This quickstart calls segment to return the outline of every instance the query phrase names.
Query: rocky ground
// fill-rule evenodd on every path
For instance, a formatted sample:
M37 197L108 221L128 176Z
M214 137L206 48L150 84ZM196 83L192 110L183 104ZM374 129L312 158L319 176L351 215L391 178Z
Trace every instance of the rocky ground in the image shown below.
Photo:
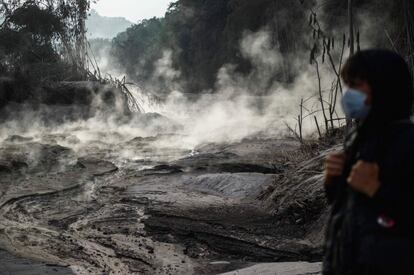
M321 180L321 162L326 151L310 146L302 147L293 139L252 138L228 144L205 144L192 149L167 144L176 144L181 137L177 135L139 136L125 136L117 132L106 131L87 133L80 128L68 128L61 131L38 131L34 134L6 135L0 143L0 250L1 274L218 274L228 272L232 274L318 274L321 265L317 263L321 258L321 247L326 207ZM263 264L261 263L296 262L288 264Z

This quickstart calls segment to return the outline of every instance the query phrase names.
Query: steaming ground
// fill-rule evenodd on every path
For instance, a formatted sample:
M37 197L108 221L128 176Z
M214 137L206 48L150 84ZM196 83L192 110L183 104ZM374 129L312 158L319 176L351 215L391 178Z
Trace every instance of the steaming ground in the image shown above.
M126 119L98 115L90 119L50 126L27 119L23 121L8 121L2 125L0 133L0 245L1 253L0 264L6 274L218 274L264 262L307 261L319 260L321 251L320 220L324 208L317 203L324 192L318 186L310 193L307 186L317 186L321 177L308 181L305 187L294 192L283 190L284 196L278 190L289 188L281 185L275 189L275 183L293 170L292 164L287 162L288 157L297 154L300 145L294 140L273 138L264 134L263 124L246 130L239 124L242 118L217 124L221 118L227 119L235 115L236 110L222 110L222 100L217 107L211 105L211 115L224 114L205 121L205 129L191 127L191 120L180 120L155 114L138 114ZM319 272L319 264L300 263L292 265L272 266L271 270L286 272L281 274L301 274ZM276 203L282 205L275 210L270 208L265 197L272 193ZM257 266L257 274L263 274L270 266Z
M286 123L292 123L299 95L308 88L310 75L304 74L290 87L277 86L272 94L251 96L247 91L253 88L247 79L240 79L227 69L221 70L217 92L193 99L173 90L163 104L151 96L145 95L136 87L130 87L139 112L126 115L115 107L109 110L102 109L97 99L93 101L94 115L88 118L66 119L67 109L48 106L46 110L15 112L0 126L0 251L0 265L9 274L218 274L246 267L240 274L252 274L251 265L270 262L296 262L292 264L274 264L253 266L254 273L302 274L319 272L320 265L306 262L320 260L323 218L325 211L320 169L320 157L305 163L298 142L286 136ZM304 133L311 132L306 123ZM291 175L302 175L298 178L289 179ZM114 104L120 108L125 104Z
M171 52L167 50L157 64L154 82L171 89L162 104L155 96L147 95L135 86L129 86L135 104L129 106L135 113L124 115L122 96L116 95L114 107L109 110L102 108L102 97L92 101L94 115L76 119L67 119L67 109L30 112L24 108L22 113L11 112L8 120L0 124L0 265L6 274L219 274L317 274L320 270L324 219L327 211L322 182L321 162L326 152L316 146L304 150L296 140L287 137L286 123L294 127L301 98L305 99L307 117L304 122L303 134L314 134L314 115L321 120L317 102L314 70L298 62L301 73L292 84L279 84L273 77L283 64L281 55L272 46L270 34L264 30L256 33L247 33L240 46L243 56L253 64L252 74L240 76L232 65L224 66L218 74L216 89L195 98L180 93L179 71L172 69ZM329 73L321 69L325 86L331 87Z

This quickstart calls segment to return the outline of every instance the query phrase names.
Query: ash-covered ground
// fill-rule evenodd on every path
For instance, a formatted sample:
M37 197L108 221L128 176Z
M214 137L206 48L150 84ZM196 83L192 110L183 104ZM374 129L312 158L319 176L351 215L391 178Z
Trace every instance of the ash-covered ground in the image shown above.
M150 135L138 135L130 121L127 126L119 122L118 128L97 124L94 119L78 122L67 123L56 127L37 125L21 127L9 122L2 125L0 148L0 274L222 274L316 274L320 273L321 246L326 208L321 181L321 164L324 153L314 148L303 149L296 140L254 136L230 143L206 143L189 148L184 141L186 137L174 127L161 133ZM154 115L142 115L134 121L154 121L165 118Z

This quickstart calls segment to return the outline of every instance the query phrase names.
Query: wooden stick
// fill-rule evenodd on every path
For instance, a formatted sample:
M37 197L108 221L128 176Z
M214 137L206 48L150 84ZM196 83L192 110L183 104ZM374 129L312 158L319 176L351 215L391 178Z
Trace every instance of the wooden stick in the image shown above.
M319 138L322 138L322 136L318 121L316 116L314 116L315 124L316 124L319 136Z

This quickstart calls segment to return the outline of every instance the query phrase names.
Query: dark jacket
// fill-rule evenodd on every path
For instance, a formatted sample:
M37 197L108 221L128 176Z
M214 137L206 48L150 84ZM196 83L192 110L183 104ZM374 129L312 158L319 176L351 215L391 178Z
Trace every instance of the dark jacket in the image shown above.
M327 187L327 196L332 208L326 238L324 265L324 274L402 274L414 274L414 125L407 120L395 122L379 131L372 131L356 148L346 145L345 150L349 158L346 163L343 175ZM345 181L348 176L352 167L359 159L378 163L380 168L380 177L381 187L373 199L351 189ZM350 138L349 145L355 142Z

